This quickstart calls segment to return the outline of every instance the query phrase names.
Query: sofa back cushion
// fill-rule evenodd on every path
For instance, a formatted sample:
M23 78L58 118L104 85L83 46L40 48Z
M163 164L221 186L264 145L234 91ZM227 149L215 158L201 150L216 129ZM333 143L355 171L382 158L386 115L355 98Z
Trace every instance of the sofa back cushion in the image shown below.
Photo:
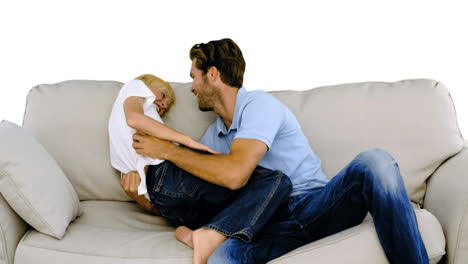
M374 148L382 148L389 152L398 162L407 190L412 201L421 204L426 188L426 180L444 160L459 152L463 146L464 142L458 127L454 105L447 89L442 83L431 80L420 79L416 80L405 80L393 83L373 82L353 83L322 87L304 91L277 91L271 92L287 105L296 115L311 146L322 161L322 167L329 178L333 177L355 157L360 152Z
M412 200L421 203L425 190L425 181L444 160L458 152L464 144L457 123L454 106L447 90L441 83L430 80L406 80L394 83L373 82L336 85L303 91L277 91L271 92L287 105L296 115L313 149L321 159L324 171L331 178L360 152L376 147L383 148L393 155L399 163L406 186ZM122 190L119 184L120 174L110 166L107 128L108 120L112 105L123 83L111 81L66 81L56 84L38 85L29 91L23 125L28 128L58 162L74 186L81 200L130 200ZM191 83L172 83L176 96L176 104L163 118L166 124L198 140L216 116L211 112L202 112L198 110L196 99L190 92Z

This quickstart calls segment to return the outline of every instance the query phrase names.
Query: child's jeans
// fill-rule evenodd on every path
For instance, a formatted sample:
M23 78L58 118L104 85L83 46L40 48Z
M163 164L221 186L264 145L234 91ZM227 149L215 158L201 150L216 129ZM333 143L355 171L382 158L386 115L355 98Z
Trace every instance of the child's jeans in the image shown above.
M149 165L146 176L147 189L153 206L174 226L186 226L192 229L196 229L201 227L214 230L229 237L235 237L248 242L257 234L273 215L277 208L287 201L292 189L291 181L288 176L279 171L274 171L257 166L246 185L240 189L236 191L210 183L190 174L169 161L156 165ZM203 154L207 153L194 150Z

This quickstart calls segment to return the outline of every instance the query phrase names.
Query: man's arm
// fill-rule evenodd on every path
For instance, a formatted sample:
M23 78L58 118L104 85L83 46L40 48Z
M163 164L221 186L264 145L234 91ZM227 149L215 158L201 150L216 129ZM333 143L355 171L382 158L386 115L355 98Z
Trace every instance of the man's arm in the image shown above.
M234 190L241 188L246 184L255 168L267 151L267 145L261 141L254 139L250 139L238 138L233 141L229 154L209 155L200 154L187 149L182 148L171 143L154 137L142 135L137 133L133 135L133 146L138 154L158 159L168 160L174 163L179 167L204 180Z

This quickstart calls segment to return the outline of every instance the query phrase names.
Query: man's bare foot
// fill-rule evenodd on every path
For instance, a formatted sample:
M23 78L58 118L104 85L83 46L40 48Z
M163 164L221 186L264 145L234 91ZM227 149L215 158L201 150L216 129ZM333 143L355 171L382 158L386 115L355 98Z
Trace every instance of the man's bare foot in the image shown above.
M192 235L194 231L184 226L179 226L176 230L176 232L175 232L177 240L178 240L183 243L192 248L193 248Z
M191 235L194 250L193 257L193 264L206 264L209 257L227 238L226 236L213 230L200 228L192 232Z

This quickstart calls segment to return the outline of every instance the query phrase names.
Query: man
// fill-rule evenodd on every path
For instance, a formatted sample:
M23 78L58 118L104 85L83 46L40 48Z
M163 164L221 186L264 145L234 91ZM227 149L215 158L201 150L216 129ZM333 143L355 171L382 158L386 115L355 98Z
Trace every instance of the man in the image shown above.
M406 192L397 163L387 152L377 149L361 153L329 182L321 169L320 159L314 154L295 117L288 108L271 95L261 91L248 92L242 87L245 62L240 48L229 38L193 46L190 52L192 63L190 75L193 79L191 91L197 97L200 111L214 111L219 117L208 129L201 142L223 154L205 156L182 149L169 142L135 133L133 146L137 153L154 158L169 160L185 170L206 181L233 189L238 189L245 185L253 169L258 165L284 172L292 181L293 189L287 205L280 207L262 232L249 243L236 239L228 239L210 256L209 263L265 263L303 245L341 231L361 223L368 211L372 214L379 239L390 263L428 263L428 256L419 232L415 215Z

